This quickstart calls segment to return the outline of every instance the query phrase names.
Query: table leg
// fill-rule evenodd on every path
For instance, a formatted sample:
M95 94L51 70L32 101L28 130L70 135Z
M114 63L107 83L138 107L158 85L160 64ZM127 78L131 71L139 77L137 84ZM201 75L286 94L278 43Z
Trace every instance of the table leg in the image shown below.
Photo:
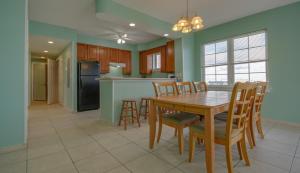
M215 151L214 134L214 117L211 111L207 111L205 117L205 142L206 160L206 164L207 172L210 173L214 173L215 157Z
M154 103L151 99L149 106L149 116L148 121L150 130L149 128L149 133L150 131L149 139L149 148L152 149L153 149L155 140L156 132L156 106L155 108Z

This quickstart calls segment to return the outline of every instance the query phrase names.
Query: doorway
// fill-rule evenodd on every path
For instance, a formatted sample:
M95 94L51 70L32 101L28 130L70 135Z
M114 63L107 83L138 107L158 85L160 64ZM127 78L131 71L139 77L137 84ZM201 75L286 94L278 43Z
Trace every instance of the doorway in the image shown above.
M32 63L32 100L35 101L46 101L47 99L47 65L48 64L39 62L40 63Z

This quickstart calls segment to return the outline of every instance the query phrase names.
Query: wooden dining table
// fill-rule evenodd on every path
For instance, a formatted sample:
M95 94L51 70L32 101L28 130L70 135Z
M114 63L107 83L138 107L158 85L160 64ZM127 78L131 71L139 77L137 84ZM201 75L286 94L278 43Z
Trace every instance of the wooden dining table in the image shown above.
M186 95L170 96L152 97L150 103L150 108L149 121L148 119L150 130L149 141L149 145L150 149L153 149L155 140L156 133L157 111L157 107L161 107L173 110L184 112L193 113L196 115L203 115L205 124L205 147L206 167L208 173L215 173L215 156L214 133L214 116L220 113L227 111L231 96L231 92L223 91L208 91L206 92L202 92Z

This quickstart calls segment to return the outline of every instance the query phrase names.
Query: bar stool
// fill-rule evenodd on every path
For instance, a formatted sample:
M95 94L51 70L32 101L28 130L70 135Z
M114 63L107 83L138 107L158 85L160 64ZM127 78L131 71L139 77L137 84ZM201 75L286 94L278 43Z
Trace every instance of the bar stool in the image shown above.
M148 119L147 118L149 114L149 109L150 99L151 101L150 97L143 97L142 99L141 97L139 112L141 117L142 114L144 117L144 119Z
M122 121L124 121L124 128L126 131L127 127L127 123L128 117L131 117L132 124L134 124L134 119L136 119L139 127L140 127L139 115L137 109L136 100L132 99L125 99L123 100L122 101L122 106L121 113L118 126L119 125L120 126Z

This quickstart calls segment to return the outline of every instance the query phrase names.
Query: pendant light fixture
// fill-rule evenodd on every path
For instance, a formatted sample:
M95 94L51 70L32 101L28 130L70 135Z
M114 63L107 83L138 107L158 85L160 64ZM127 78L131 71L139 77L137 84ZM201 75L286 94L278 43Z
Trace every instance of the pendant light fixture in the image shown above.
M187 0L187 11L186 16L181 17L178 21L173 27L172 30L176 32L189 33L193 31L194 30L199 30L203 28L204 27L203 23L203 19L199 16L197 16L197 15L192 18L189 18L189 0Z

